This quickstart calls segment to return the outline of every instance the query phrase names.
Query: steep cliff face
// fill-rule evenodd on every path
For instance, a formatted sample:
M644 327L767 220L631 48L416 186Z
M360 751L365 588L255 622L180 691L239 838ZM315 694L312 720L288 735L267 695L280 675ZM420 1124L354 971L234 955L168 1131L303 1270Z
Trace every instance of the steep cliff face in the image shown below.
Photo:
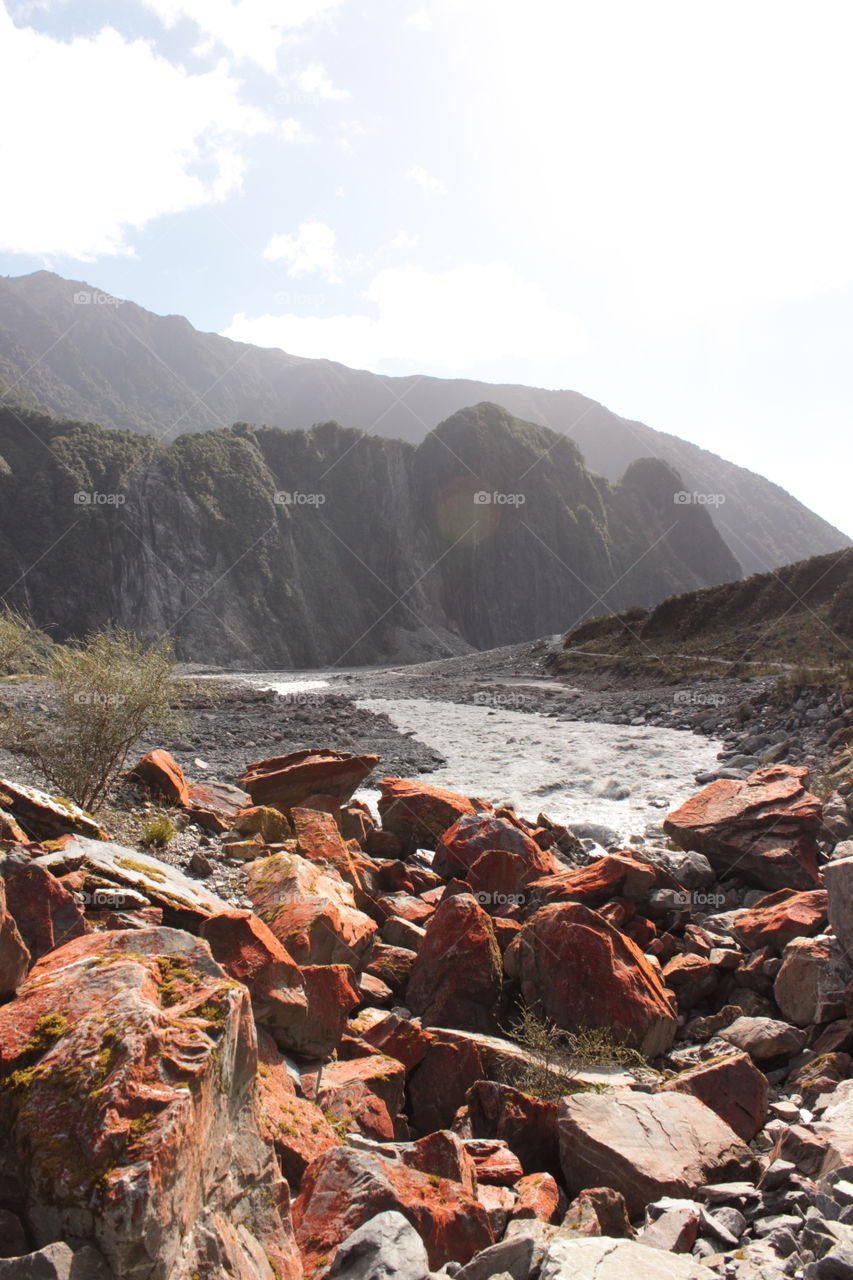
M558 630L588 614L654 602L672 592L737 578L740 569L703 509L673 503L680 477L655 459L636 464L616 486L588 472L574 443L541 427L517 421L495 405L484 404L454 415L417 447L325 424L302 433L240 427L181 437L169 446L141 436L51 419L25 410L0 411L0 593L26 606L61 639L113 621L148 636L172 635L183 658L249 667L349 665L438 655L515 641Z

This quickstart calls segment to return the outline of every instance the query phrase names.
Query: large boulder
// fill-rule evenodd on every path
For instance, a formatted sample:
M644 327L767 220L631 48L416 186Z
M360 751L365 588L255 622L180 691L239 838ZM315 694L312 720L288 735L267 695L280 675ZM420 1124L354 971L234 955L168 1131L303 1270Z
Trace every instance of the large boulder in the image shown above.
M380 793L378 808L383 830L399 837L403 856L409 855L418 848L435 849L437 842L443 833L463 816L475 814L476 810L471 800L454 792L416 781L390 777L377 782Z
M719 1032L719 1036L749 1055L758 1064L774 1063L795 1056L803 1049L807 1037L804 1031L783 1021L766 1017L745 1015L735 1019L730 1025Z
M186 809L189 819L207 831L220 834L234 828L238 816L249 804L250 798L246 792L230 784L214 781L192 783L188 789L188 798Z
M774 998L784 1018L797 1027L804 1028L844 1017L844 989L849 976L845 971L845 956L838 954L838 944L828 937L819 938L803 937L792 939L784 949L781 966L776 976L773 987Z
M717 779L666 817L664 830L682 849L703 852L718 873L735 873L743 879L762 888L809 890L820 887L816 860L822 807L818 798L806 790L807 768L775 764L752 773L746 780Z
M426 934L412 967L406 995L406 1005L421 1016L425 1026L453 1027L486 1032L495 1029L501 992L501 957L489 917L470 894L458 894L443 900L428 924Z
M90 927L74 897L57 878L40 865L22 853L13 853L0 857L0 879L5 889L5 903L31 956L35 960L67 942L90 932Z
M271 1029L286 1028L306 1021L307 1001L299 967L268 927L250 911L230 910L211 917L203 922L200 933L210 946L213 956L229 975L249 989L255 1018L258 1023Z
M609 1091L573 1095L562 1100L558 1126L564 1182L571 1196L590 1186L609 1186L624 1196L631 1218L639 1216L648 1204L664 1196L689 1197L705 1183L749 1179L758 1166L748 1147L717 1114L692 1095L673 1092L653 1094Z
M555 873L559 867L552 853L541 848L533 838L520 824L505 817L477 813L460 817L441 837L436 846L433 870L443 877L464 877L481 855L496 848L520 855L528 865L532 874L543 876Z
M320 868L299 855L282 852L250 863L247 868L246 890L256 912L299 965L347 964L359 971L368 963L377 927L374 921L356 907L353 889L330 868Z
M821 889L804 892L781 890L760 900L750 908L739 912L732 922L732 931L739 942L750 952L769 946L781 952L792 939L814 935L823 931L827 922L827 892Z
M298 807L291 811L291 819L296 840L296 853L316 864L325 864L334 868L338 875L355 890L357 903L363 906L380 881L376 865L357 851L350 849L343 839L334 817L326 812Z
M750 1142L766 1123L768 1110L768 1080L746 1053L730 1053L685 1070L662 1086L662 1090L688 1094L697 1098L713 1111L745 1142Z
M478 1080L467 1093L469 1124L474 1138L495 1138L504 1140L520 1161L525 1174L535 1174L544 1171L557 1176L561 1173L557 1124L559 1108L557 1103L543 1100L502 1083L489 1080Z
M564 1029L608 1028L618 1040L638 1049L649 1058L657 1056L671 1047L677 1027L673 997L638 947L599 915L578 903L564 903L543 907L528 922L519 936L517 962L522 994L528 1007L540 1007L546 1016Z
M429 1261L422 1240L410 1222L399 1212L391 1210L376 1215L351 1234L339 1247L332 1267L328 1273L330 1280L407 1280L427 1280L429 1273Z
M286 1025L277 1024L270 1029L279 1046L307 1059L326 1059L336 1050L347 1027L347 1020L353 1008L362 1001L353 969L346 965L303 965L301 975L307 1003L307 1014L304 1020Z
M67 834L78 834L97 840L105 840L109 838L104 828L89 814L71 801L58 797L34 787L0 778L0 806L11 814L30 839L36 841L51 840Z
M602 1237L579 1240L556 1240L550 1244L541 1265L539 1273L540 1280L609 1280L666 1280L714 1280L716 1273L692 1257L670 1253L629 1240L617 1240Z
M307 1170L292 1214L306 1274L314 1280L322 1280L334 1263L338 1248L359 1228L382 1212L397 1211L413 1225L426 1249L431 1269L436 1270L449 1261L464 1263L494 1241L485 1208L464 1192L460 1184L410 1168L400 1160L385 1158L353 1148L337 1148L324 1153Z
M4 1000L14 995L26 976L30 965L31 955L19 931L15 920L7 909L5 886L5 882L0 875L0 1000Z
M663 868L643 861L627 852L602 856L586 866L565 871L533 881L528 886L529 901L535 906L559 902L575 901L594 909L616 897L635 901L644 901L658 888L678 889L678 882Z
M301 805L311 796L320 795L333 798L340 804L346 803L379 761L379 757L371 755L357 755L331 750L305 750L249 764L239 782L250 794L253 805L269 805L284 812Z
M143 756L127 773L127 777L132 781L140 784L152 794L170 804L185 806L189 801L188 784L181 767L167 751L158 749Z
M66 1237L96 1245L120 1280L190 1280L195 1275L268 1275L254 1269L264 1257L288 1280L298 1280L301 1272L290 1225L287 1188L259 1131L255 1111L256 1040L248 991L228 978L211 957L207 944L181 931L157 928L88 935L73 941L39 961L14 1001L0 1009L0 1167L16 1171L16 1207L37 1246Z

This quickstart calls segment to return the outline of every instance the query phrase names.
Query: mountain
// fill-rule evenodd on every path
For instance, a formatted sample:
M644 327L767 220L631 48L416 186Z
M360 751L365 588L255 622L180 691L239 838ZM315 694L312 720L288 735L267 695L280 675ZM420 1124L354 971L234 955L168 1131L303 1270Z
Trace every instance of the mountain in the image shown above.
M706 678L765 668L798 671L838 671L849 683L853 674L853 548L786 566L775 573L754 575L747 579L678 595L648 609L636 608L610 617L586 620L563 637L562 651L549 660L555 670L565 671L604 666L643 670L667 680L691 674Z
M615 482L640 457L656 457L679 472L686 494L723 495L719 505L709 508L718 530L747 574L850 545L849 539L776 485L693 444L616 415L579 393L417 376L387 378L325 360L305 359L199 332L183 317L156 315L136 305L103 295L91 286L41 271L26 276L0 279L0 395L7 402L21 403L50 413L168 439L244 421L298 430L329 419L378 436L420 443L431 429L463 408L484 401L497 402L518 419L540 423L578 443L589 469Z
M51 418L24 408L0 408L0 595L26 608L60 640L114 622L149 637L171 634L183 659L257 668L345 665L440 656L533 638L594 612L651 603L674 591L734 579L741 570L703 507L671 502L683 480L659 459L638 460L616 485L588 471L577 446L541 426L515 420L501 407L487 403L456 413L416 446L324 423L302 432L243 426L182 436L168 445L149 436Z

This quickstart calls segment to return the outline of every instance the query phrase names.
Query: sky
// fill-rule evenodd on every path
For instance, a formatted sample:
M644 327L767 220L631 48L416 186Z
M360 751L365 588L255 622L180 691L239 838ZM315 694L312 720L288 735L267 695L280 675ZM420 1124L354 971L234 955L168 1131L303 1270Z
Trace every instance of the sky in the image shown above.
M189 0L0 0L0 160L7 190L0 206L0 273L17 276L43 267L164 314L185 314L198 329L389 374L422 373L572 389L765 475L852 536L853 168L851 161L853 7L848 0L691 0Z

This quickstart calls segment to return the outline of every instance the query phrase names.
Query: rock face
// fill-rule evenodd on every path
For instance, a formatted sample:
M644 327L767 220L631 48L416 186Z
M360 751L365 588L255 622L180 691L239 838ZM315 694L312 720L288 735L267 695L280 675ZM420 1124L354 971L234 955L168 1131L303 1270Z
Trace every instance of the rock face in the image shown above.
M19 1176L19 1209L36 1241L47 1242L65 1234L94 1243L122 1280L189 1280L196 1274L266 1275L260 1260L268 1257L288 1280L299 1280L300 1268L290 1227L287 1190L257 1129L254 1108L256 1044L248 993L225 976L203 943L178 930L145 929L81 937L39 961L13 1004L0 1008L0 1075L6 1084L2 1094L3 1166L12 1162Z
M383 830L395 834L401 841L402 852L405 856L418 848L434 849L438 840L444 832L463 816L475 814L475 807L469 799L451 791L400 778L385 778L378 783L380 794L378 808Z
M405 1002L416 1013L421 1014L424 1025L488 1032L496 1029L498 1007L501 994L501 959L490 918L470 894L459 894L446 899L438 908L427 926L426 934L412 967Z
M570 1195L592 1186L606 1185L623 1194L631 1217L639 1215L648 1204L662 1196L689 1197L705 1183L748 1178L757 1166L750 1150L718 1116L695 1097L677 1093L642 1094L613 1092L575 1095L563 1099L558 1123L562 1168Z
M386 1159L351 1148L337 1148L324 1154L309 1166L293 1210L294 1223L307 1277L318 1280L327 1274L340 1246L359 1228L384 1211L397 1211L412 1224L426 1247L431 1269L436 1270L449 1261L465 1262L494 1241L484 1207L463 1192L461 1185L442 1178L431 1178L399 1161Z
M254 805L269 806L285 811L302 804L312 796L332 796L340 805L346 802L379 761L379 757L370 755L358 756L332 750L314 751L308 750L253 763L248 766L240 781L250 795Z
M360 971L368 961L377 927L374 921L357 909L352 888L330 870L322 870L298 855L282 853L251 863L247 870L247 892L254 905L255 911L299 965L348 964Z
M617 1037L652 1058L671 1046L677 1026L672 997L637 946L596 913L578 903L548 905L537 912L522 930L518 944L518 969L523 998L529 1007L541 1006L546 1016L565 1029L608 1027Z
M663 829L684 849L704 853L718 872L735 872L743 879L762 888L811 890L818 887L816 838L821 818L821 802L804 787L809 771L803 767L777 765L755 771L744 781L721 779L711 783L667 817Z

